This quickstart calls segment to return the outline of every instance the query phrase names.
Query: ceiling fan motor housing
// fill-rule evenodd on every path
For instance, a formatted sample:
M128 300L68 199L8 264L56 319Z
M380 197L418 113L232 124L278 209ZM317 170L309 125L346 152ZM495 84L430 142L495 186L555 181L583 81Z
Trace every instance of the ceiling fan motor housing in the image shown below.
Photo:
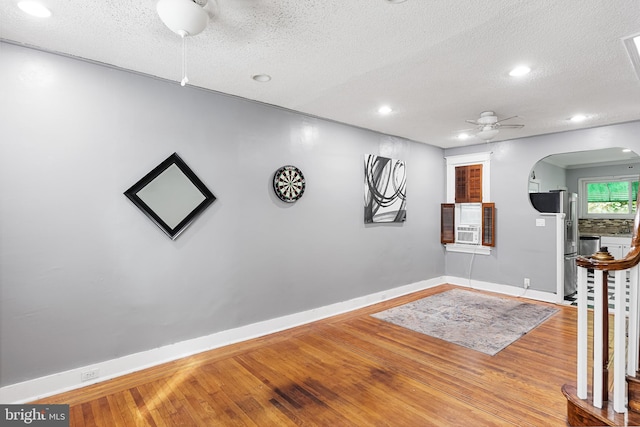
M488 111L489 112L485 112L481 113L480 117L477 121L479 124L484 125L492 125L496 123L497 123L498 119L494 112Z
M174 32L182 36L193 36L203 31L207 27L209 16L202 6L207 3L207 0L158 0L156 7L158 14L165 25Z

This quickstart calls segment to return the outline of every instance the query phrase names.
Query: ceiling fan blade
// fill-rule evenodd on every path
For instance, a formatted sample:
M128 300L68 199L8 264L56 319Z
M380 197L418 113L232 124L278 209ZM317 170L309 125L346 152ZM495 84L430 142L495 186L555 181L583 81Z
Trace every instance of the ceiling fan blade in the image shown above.
M496 123L498 123L498 124L504 121L512 119L518 117L517 115L515 116L513 116L506 118L498 120Z
M452 133L454 133L459 134L457 133L462 133L477 132L477 128L470 128L472 129L467 129L457 130Z
M500 128L521 128L525 126L522 124L508 124L506 125L499 125Z
M475 125L479 126L481 124L479 123L475 120L465 120L465 122Z

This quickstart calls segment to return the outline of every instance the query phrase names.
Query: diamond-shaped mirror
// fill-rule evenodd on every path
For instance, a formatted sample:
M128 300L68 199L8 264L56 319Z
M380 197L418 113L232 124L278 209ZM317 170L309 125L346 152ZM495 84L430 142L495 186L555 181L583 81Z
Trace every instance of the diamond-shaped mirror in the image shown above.
M125 192L124 194L168 235L171 239L175 239L184 229L216 199L211 192L178 155L174 153Z

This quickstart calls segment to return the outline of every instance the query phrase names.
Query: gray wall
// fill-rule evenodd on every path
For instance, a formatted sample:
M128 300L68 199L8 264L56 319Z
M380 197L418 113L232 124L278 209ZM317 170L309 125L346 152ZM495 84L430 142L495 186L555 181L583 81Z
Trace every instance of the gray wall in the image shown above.
M556 251L555 244L555 218L546 216L546 227L536 227L535 220L542 217L531 205L528 198L528 180L531 169L541 159L552 154L603 148L625 146L640 153L640 121L623 124L540 136L445 150L447 156L467 153L491 151L491 197L496 204L497 231L496 236L497 246L490 256L476 255L473 260L469 254L448 253L446 257L446 269L447 275L471 278L477 280L510 285L522 288L524 277L531 278L531 289L552 292L556 291L555 270Z
M439 241L439 204L445 197L443 149L306 116L260 104L50 54L2 43L0 47L0 342L0 385L5 385L333 303L444 275L444 253ZM171 241L121 193L175 150L219 199L175 241ZM363 225L363 155L370 153L407 160L407 222L401 225ZM286 163L300 167L308 180L305 196L295 204L285 204L274 197L270 181L275 170Z
M546 192L552 190L562 189L567 186L566 179L566 171L565 169L552 164L548 163L543 160L535 164L533 168L535 172L536 179L540 181L540 192Z

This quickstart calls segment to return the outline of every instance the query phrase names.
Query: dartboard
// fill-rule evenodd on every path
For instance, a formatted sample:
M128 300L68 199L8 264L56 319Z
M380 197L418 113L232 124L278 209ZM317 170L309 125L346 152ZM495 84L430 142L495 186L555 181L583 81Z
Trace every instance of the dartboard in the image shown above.
M287 165L280 168L275 172L273 182L274 190L277 196L284 202L293 203L303 196L305 188L305 180L301 171L297 168L291 165Z

